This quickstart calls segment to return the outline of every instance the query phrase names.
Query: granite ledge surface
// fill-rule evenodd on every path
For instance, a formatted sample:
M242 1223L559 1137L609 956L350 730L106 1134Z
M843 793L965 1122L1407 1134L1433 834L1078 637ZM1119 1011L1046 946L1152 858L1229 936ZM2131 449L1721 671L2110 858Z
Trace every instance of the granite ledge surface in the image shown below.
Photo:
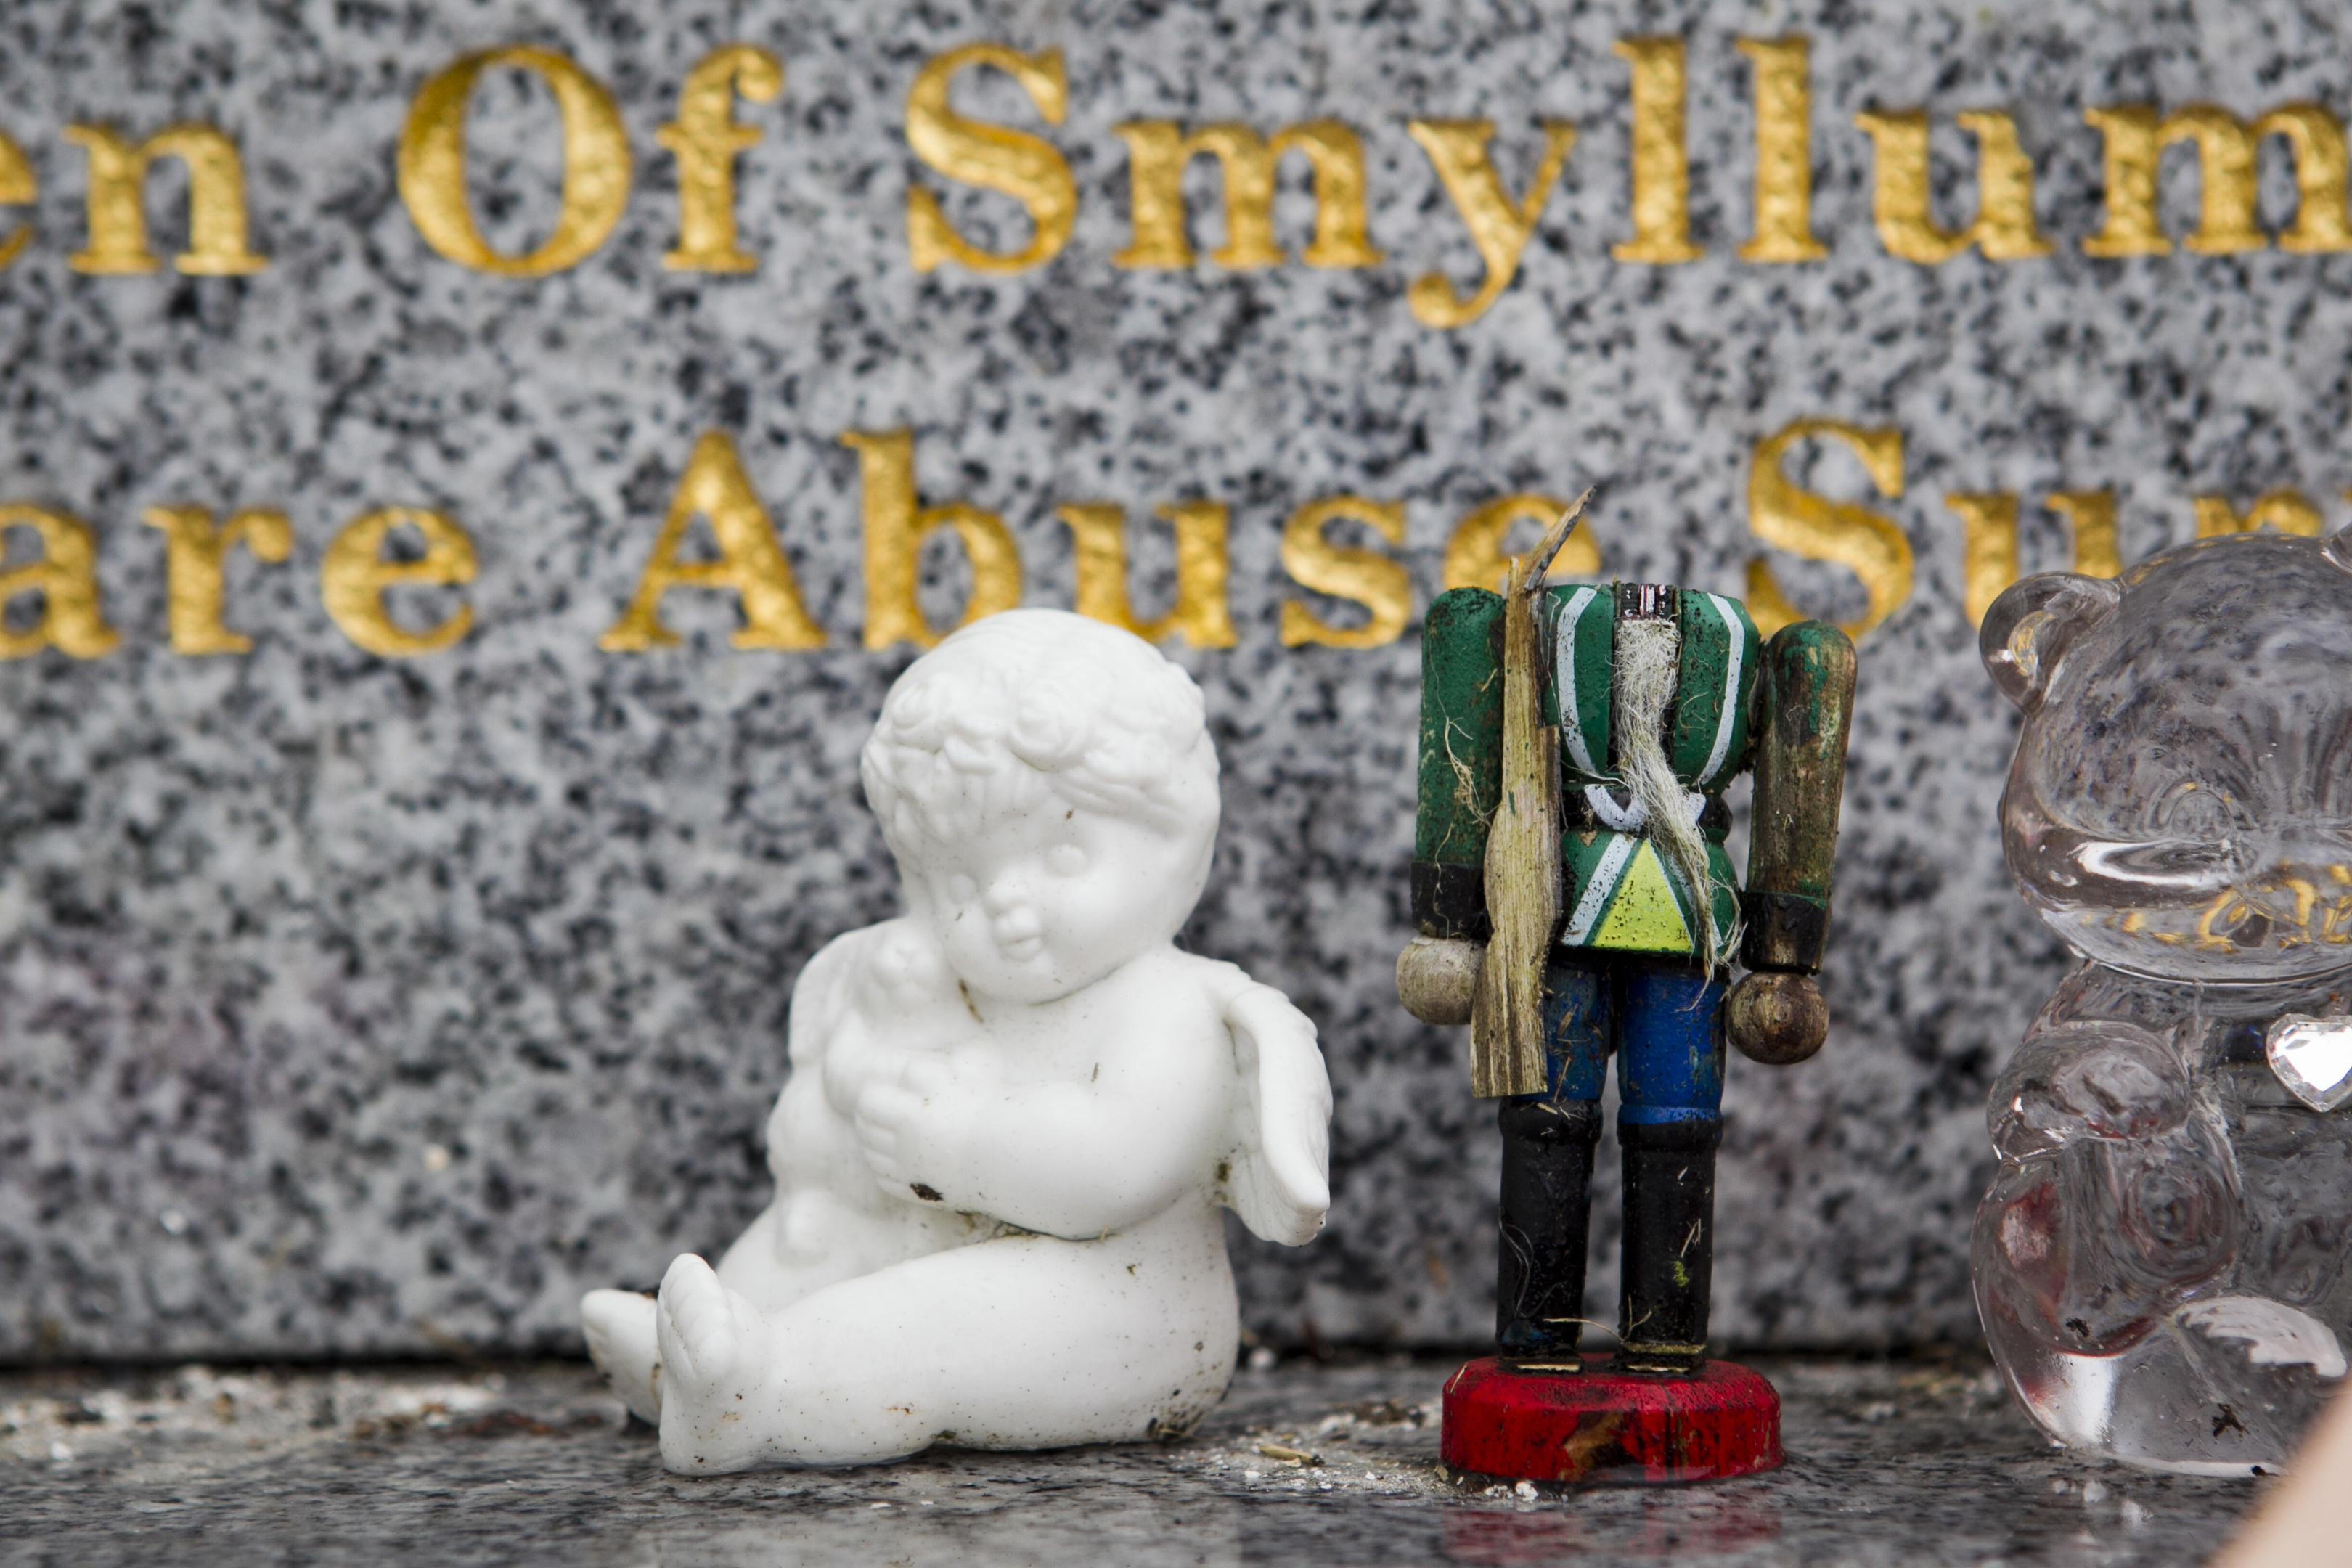
M2160 1477L2067 1457L2038 1437L1980 1360L1752 1359L1782 1391L1788 1466L1764 1478L1672 1489L1523 1492L1457 1487L1437 1460L1436 1397L1454 1360L1397 1358L1349 1364L1298 1360L1243 1371L1226 1402L1189 1442L1018 1456L941 1451L897 1467L688 1480L662 1472L654 1444L582 1363L112 1372L74 1368L0 1374L0 1565L375 1563L795 1564L1283 1564L1700 1563L1727 1564L2180 1564L2206 1560L2231 1534L2267 1483ZM1267 1447L1312 1455L1312 1466L1267 1455Z

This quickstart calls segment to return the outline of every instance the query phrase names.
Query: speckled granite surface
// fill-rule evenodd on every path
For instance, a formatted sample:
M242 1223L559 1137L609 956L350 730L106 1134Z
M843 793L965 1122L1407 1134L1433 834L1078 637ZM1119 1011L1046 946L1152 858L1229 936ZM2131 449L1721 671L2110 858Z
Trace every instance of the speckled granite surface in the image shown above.
M1862 1344L1969 1334L1965 1225L1988 1169L1982 1092L2063 960L2006 888L1990 819L2012 728L1976 667L1947 490L2025 491L2027 567L2062 563L2044 491L2116 487L2127 559L2189 531L2189 495L2298 486L2338 515L2352 259L2282 254L2091 262L2100 153L2084 103L2347 100L2341 16L2326 5L1811 3L1518 6L1026 4L16 4L0 16L0 120L40 175L35 240L0 279L0 496L66 506L92 521L117 653L86 664L47 653L0 671L0 1358L564 1348L583 1285L654 1279L673 1250L722 1244L765 1198L758 1131L780 1079L786 989L820 941L892 909L891 874L856 791L854 752L900 657L861 652L856 470L840 432L912 425L926 495L1001 511L1022 543L1031 603L1067 604L1072 569L1057 503L1229 501L1238 648L1183 656L1207 689L1228 771L1219 879L1189 939L1286 988L1322 1022L1339 1098L1330 1230L1305 1253L1239 1247L1248 1319L1269 1337L1424 1343L1475 1338L1489 1310L1494 1142L1454 1037L1412 1026L1389 988L1405 910L1417 648L1282 649L1280 523L1303 500L1347 489L1404 500L1422 602L1454 521L1498 491L1610 484L1597 529L1608 570L1739 591L1749 443L1806 415L1903 428L1906 492L1884 503L1917 552L1917 592L1865 647L1823 1058L1799 1072L1734 1071L1724 1173L1717 1327L1748 1342ZM563 48L614 89L637 153L638 191L611 243L577 270L538 283L469 273L426 250L394 193L393 145L415 86L466 48L521 39ZM1110 126L1137 115L1286 122L1328 112L1363 128L1379 268L1125 273L1127 161ZM1009 279L908 266L902 98L924 58L978 37L1066 51L1077 230L1059 260ZM216 121L243 146L262 273L244 279L77 277L83 154L60 138L73 119ZM732 653L722 595L673 595L678 651L601 655L697 434L733 431L834 647L815 654ZM1863 108L2013 109L2059 254L2030 264L1897 262L1873 236ZM393 664L357 651L320 608L319 555L343 521L391 502L446 508L480 551L474 633L447 654ZM1417 324L1404 289L1433 266L1469 279L1476 260L1403 121L1493 116L1514 186L1533 162L1533 116L1573 117L1584 131L1512 291L1458 332ZM666 274L674 170L653 140L692 60L733 37L773 47L789 81L740 170L748 278ZM1748 79L1734 36L1813 37L1820 265L1747 265ZM1675 268L1610 260L1626 229L1624 35L1689 35L1694 234L1706 258ZM160 542L138 514L162 502L283 507L298 532L291 563L231 565L232 619L257 641L248 657L184 659L165 649ZM553 137L545 98L486 91L473 134L490 237L510 247L550 218ZM1850 577L1780 559L1790 591L1825 614L1860 607ZM1840 497L1870 500L1860 470L1834 450L1793 470ZM1613 1299L1613 1175L1604 1180L1592 1310ZM1003 81L973 87L973 105L1034 124ZM977 195L950 208L981 236L1010 208ZM1937 176L1949 223L1972 199L1958 162ZM2167 165L2168 214L2191 210L2193 175ZM1170 569L1145 552L1146 601Z
M1188 1443L1007 1456L945 1452L887 1468L683 1480L661 1471L652 1437L577 1366L270 1374L182 1370L144 1380L56 1373L0 1377L0 1471L9 1500L0 1564L378 1563L395 1546L403 1563L1074 1564L1297 1564L1721 1563L1732 1568L1785 1565L2180 1564L2206 1559L2254 1502L2260 1483L2158 1477L2063 1457L2034 1436L1982 1363L1762 1362L1784 1395L1785 1468L1736 1483L1660 1489L1486 1491L1460 1487L1436 1461L1435 1399L1452 1363L1399 1361L1325 1368L1300 1360L1240 1376L1226 1403ZM1313 1465L1266 1456L1262 1445L1312 1457Z

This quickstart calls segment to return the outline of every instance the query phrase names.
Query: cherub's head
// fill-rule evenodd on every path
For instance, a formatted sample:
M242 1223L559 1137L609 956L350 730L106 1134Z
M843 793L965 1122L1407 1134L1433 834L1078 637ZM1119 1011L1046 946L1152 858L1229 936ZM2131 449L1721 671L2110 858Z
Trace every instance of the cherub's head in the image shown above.
M862 778L916 912L936 932L950 965L975 995L1034 1005L1085 988L1175 933L1196 903L1209 869L1219 812L1217 763L1198 689L1181 669L1134 635L1064 611L1018 610L990 616L953 634L898 678L862 754Z

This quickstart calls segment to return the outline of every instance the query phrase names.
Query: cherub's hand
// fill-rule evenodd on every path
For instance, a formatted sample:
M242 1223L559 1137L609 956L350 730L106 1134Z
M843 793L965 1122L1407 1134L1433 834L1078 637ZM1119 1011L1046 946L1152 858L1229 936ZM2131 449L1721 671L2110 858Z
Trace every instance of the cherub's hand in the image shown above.
M896 1079L872 1080L858 1096L852 1126L869 1168L882 1190L895 1198L935 1204L946 1202L942 1182L952 1183L947 1173L961 1169L964 1119L957 1109L961 1100L946 1051L922 1051L912 1054Z

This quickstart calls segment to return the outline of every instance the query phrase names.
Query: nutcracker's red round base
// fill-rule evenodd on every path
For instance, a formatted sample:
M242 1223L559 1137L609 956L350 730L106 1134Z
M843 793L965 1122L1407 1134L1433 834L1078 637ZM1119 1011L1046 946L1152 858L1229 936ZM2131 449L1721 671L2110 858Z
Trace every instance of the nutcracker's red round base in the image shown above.
M1580 1484L1664 1485L1734 1478L1769 1469L1781 1464L1779 1396L1766 1378L1738 1364L1712 1360L1693 1376L1612 1373L1606 1356L1587 1356L1581 1373L1517 1372L1492 1357L1471 1362L1448 1381L1443 1398L1442 1454L1453 1469L1499 1478Z

